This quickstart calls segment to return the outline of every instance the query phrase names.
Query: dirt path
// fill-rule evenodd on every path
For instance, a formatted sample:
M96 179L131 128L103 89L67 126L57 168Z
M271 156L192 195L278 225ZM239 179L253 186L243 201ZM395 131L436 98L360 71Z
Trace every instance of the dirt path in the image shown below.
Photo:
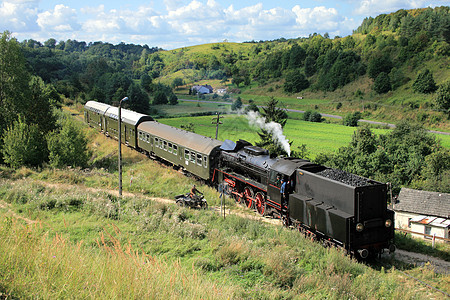
M423 254L419 253L405 251L398 249L394 253L394 258L400 261L418 266L423 266L427 264L432 268L434 268L435 272L443 274L450 274L450 262L445 261L441 259Z
M0 200L0 209L5 209L7 214L8 214L14 217L14 218L24 220L27 224L31 224L40 223L40 221L38 220L32 220L21 216L17 214L11 209L10 208L10 204L7 203L2 200Z

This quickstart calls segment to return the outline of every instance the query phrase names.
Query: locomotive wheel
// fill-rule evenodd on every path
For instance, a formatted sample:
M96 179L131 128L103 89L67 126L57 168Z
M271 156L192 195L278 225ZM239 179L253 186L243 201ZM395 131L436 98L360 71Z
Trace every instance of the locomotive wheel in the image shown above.
M244 193L244 201L245 205L249 208L252 208L253 204L253 203L252 199L254 194L253 193L252 189L249 187L245 187L244 190L243 195Z
M264 195L259 192L257 192L255 198L255 207L257 211L260 215L264 216L266 212L266 203L264 197Z

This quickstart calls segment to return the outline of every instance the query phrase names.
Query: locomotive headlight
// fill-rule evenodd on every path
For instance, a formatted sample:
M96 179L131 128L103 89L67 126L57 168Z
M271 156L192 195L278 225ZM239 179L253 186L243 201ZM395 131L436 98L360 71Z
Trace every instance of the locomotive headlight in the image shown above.
M358 223L356 226L356 231L360 232L363 231L364 227L365 226L361 223Z
M385 222L385 226L387 227L391 227L392 223L393 222L389 219L388 218Z

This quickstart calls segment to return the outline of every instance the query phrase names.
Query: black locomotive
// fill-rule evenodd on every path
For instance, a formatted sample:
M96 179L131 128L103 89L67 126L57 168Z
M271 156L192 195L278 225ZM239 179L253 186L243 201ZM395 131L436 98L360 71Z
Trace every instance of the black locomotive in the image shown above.
M292 158L273 158L266 150L239 139L236 143L229 140L223 142L159 123L147 116L124 109L122 124L123 141L129 146L147 154L167 161L217 186L221 186L226 193L250 208L254 208L261 215L271 215L281 218L287 226L295 227L306 235L327 245L341 247L350 253L365 258L372 254L377 254L388 248L391 252L395 250L393 221L394 213L387 208L387 185L342 171L321 166L305 160ZM85 119L87 123L116 138L117 128L117 108L91 101L85 105ZM283 181L289 183L282 188L286 191L281 194Z

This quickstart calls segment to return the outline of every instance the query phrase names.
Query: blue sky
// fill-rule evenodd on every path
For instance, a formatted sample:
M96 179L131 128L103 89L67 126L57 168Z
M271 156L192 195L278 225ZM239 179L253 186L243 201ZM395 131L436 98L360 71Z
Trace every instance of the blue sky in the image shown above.
M312 33L323 33L328 32L331 37L348 35L359 26L364 18L405 9L449 5L449 1L435 0L339 0L335 1L323 0L284 0L274 1L264 0L260 1L236 0L227 1L217 0L171 0L147 1L141 0L123 1L111 0L107 1L93 0L1 0L0 9L0 31L9 30L18 40L33 39L43 42L52 37L58 40L74 39L88 42L101 41L116 44L121 42L147 45L168 49L227 40L231 42L240 42L254 40L270 40L280 38L293 38L307 36Z

